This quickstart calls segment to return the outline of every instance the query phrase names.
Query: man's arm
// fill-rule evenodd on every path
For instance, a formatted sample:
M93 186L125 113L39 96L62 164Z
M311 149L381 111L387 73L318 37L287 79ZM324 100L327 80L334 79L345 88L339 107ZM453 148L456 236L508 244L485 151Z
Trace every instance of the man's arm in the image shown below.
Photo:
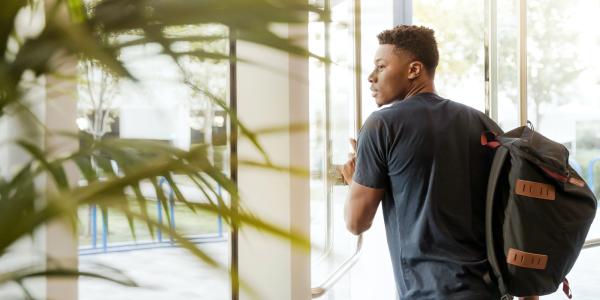
M347 228L353 234L358 235L370 228L380 202L384 194L384 190L382 189L371 188L355 182L352 179L355 169L355 155L351 154L349 159L344 165L341 170L341 172L345 182L350 185L349 190L348 197L345 204L345 220ZM351 139L351 145L356 153L356 141Z
M371 226L380 202L384 194L384 190L367 187L352 181L350 184L349 193L345 206L345 220L347 228L351 233L358 235L370 228Z

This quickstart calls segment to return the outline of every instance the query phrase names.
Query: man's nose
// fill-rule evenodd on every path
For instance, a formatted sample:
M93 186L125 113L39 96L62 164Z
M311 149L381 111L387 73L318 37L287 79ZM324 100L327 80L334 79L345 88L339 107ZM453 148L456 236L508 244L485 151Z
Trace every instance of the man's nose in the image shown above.
M373 72L370 75L369 73L368 81L371 83L375 83L376 81L376 77Z

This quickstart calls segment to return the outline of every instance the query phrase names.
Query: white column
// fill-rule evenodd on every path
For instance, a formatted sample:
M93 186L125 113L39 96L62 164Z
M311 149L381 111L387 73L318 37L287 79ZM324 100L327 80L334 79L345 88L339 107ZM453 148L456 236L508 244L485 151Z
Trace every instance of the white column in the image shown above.
M261 128L293 124L308 124L308 60L301 58L293 58L284 53L245 42L237 42L238 58L251 60L256 63L239 63L237 71L238 116L250 128ZM272 236L243 226L239 235L239 272L241 280L250 286L263 300L310 299L310 251L292 247L290 242ZM241 165L238 169L238 179L242 200L242 206L263 219L274 223L287 230L294 230L308 237L310 223L309 200L309 178L278 172L259 169ZM287 131L260 137L260 141L274 163L285 166L309 168L309 147L308 130L303 131ZM240 136L238 152L240 159L261 159L259 154L247 140ZM252 299L249 293L242 288L240 290L240 299ZM307 28L300 28L299 36L306 38ZM283 28L285 32L289 32L289 28Z
M48 130L45 135L43 147L52 153L50 158L64 156L78 149L78 140L71 137L63 137L55 135L48 135L48 133L65 132L76 133L78 129L76 125L77 111L77 56L55 55L51 64L57 66L53 73L46 76L45 117L43 121ZM77 235L70 227L67 220L55 220L45 226L45 242L43 246L47 265L52 268L54 263L59 263L61 268L70 269L78 269ZM78 296L78 279L74 277L54 277L46 279L46 298L51 299L76 300ZM63 22L64 26L69 26L71 17L68 13L66 3L63 3L57 13L57 17ZM75 164L65 166L68 179L71 186L77 181L77 174ZM48 17L54 4L58 0L45 0L46 6L46 16ZM52 181L47 178L46 193L50 194L54 192L56 187ZM46 199L46 201L60 201L60 199Z
M76 61L72 58L68 58L63 63L60 73L68 78L73 78L72 80L50 76L46 77L45 125L50 132L77 132L76 120L77 114L76 78L77 74ZM65 220L57 220L45 226L45 252L47 265L51 267L53 262L58 262L62 268L78 269L78 246L77 235ZM54 277L47 279L46 293L48 299L78 300L77 277L66 277L60 278ZM78 141L71 137L50 136L46 134L44 147L61 157L78 149ZM71 185L77 182L77 174L75 165L65 165L67 176ZM46 192L51 193L57 189L51 180L47 179ZM53 201L60 201L59 198Z

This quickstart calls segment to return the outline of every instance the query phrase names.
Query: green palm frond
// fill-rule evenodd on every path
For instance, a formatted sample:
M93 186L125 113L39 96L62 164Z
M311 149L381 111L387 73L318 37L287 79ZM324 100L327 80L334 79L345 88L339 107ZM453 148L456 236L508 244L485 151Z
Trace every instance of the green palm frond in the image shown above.
M187 175L202 183L196 186L210 199L217 198L216 202L196 203L188 201L182 193L177 193L177 199L195 210L209 212L222 217L229 225L250 226L279 237L291 240L293 244L308 250L308 242L299 235L263 221L244 211L233 211L206 178L209 178L222 185L225 190L230 190L233 197L238 197L236 189L226 176L209 163L203 153L205 147L198 147L198 152L188 152L156 143L139 141L133 142L116 140L97 143L91 147L109 149L115 152L120 149L124 154L126 149L141 149L145 152L150 150L163 155L153 160L146 160L143 166L130 167L122 177L114 176L101 180L96 179L83 186L60 190L58 194L54 195L43 208L34 210L33 207L36 197L30 194L12 193L6 191L6 183L0 184L2 195L9 194L13 197L4 197L0 204L0 232L10 232L14 234L0 236L0 253L20 237L31 232L40 225L52 219L68 216L74 218L76 213L76 207L85 204L97 204L104 210L112 209L122 212L128 219L132 231L134 231L133 220L140 220L147 224L150 229L158 228L172 236L176 242L210 265L226 270L224 266L220 266L209 256L171 227L149 217L147 213L134 211L129 206L123 191L130 186L138 190L137 196L140 200L141 205L144 209L148 201L136 187L141 180L153 180L158 196L164 191L156 182L156 178L162 174L187 171ZM22 187L18 191L25 189L32 190L31 173L41 168L47 173L54 172L50 166L58 162L33 155L32 162L13 179L13 186ZM11 218L2 213L20 211L20 215ZM5 206L10 204L27 205L29 209ZM167 181L173 187L177 186L169 174ZM85 148L80 150L82 155L89 155L90 150ZM72 161L79 158L75 155L71 155ZM37 169L33 166L43 161ZM165 161L169 154L171 158ZM133 159L129 162L137 163ZM38 149L30 151L35 153ZM164 207L167 207L165 199Z
M236 39L257 44L296 55L328 60L312 54L295 43L295 37L282 35L276 30L278 24L306 24L309 11L325 19L330 18L328 13L297 0L99 0L89 7L81 0L57 0L52 7L46 8L45 26L38 34L26 37L16 36L15 21L20 9L40 5L41 1L29 0L4 0L0 6L0 118L22 109L29 111L24 97L29 87L23 84L25 77L60 74L62 58L83 59L95 62L117 77L137 82L131 71L118 55L125 49L141 45L160 44L165 55L179 65L188 87L207 98L227 113L240 131L262 155L260 162L240 160L242 164L305 176L305 170L275 165L270 159L267 150L261 145L258 134L243 124L219 94L200 87L187 77L188 73L181 65L182 58L203 61L248 62L232 56L220 47L202 47L211 43L225 43L231 37L222 33L198 31L188 35L174 34L175 29L182 26L215 25L222 26ZM8 178L0 178L0 256L17 240L32 233L41 226L57 219L67 220L75 233L78 207L91 204L97 205L104 212L115 210L124 214L135 239L135 222L145 224L151 234L157 229L167 233L180 245L208 264L224 271L229 271L166 223L159 222L148 213L148 197L142 193L141 183L150 183L167 216L171 217L164 188L172 190L176 203L182 203L193 213L205 212L221 216L229 226L247 226L290 241L294 245L309 251L309 243L304 236L259 219L241 206L233 209L230 203L239 203L240 197L236 184L208 159L207 145L196 146L187 151L157 142L111 139L89 140L74 133L50 132L38 123L37 129L50 137L58 136L85 140L80 149L59 156L31 142L21 140L13 141L30 159ZM0 273L0 285L10 281L21 285L26 278L44 276L90 276L109 280L129 286L137 286L133 282L111 276L58 268L31 267ZM192 183L206 199L201 204L187 199L176 181L181 177ZM75 165L81 182L70 182L65 170L68 165ZM46 192L46 186L39 186L38 179L46 177L55 188ZM180 42L194 43L192 49L181 50L174 46ZM264 129L261 134L273 134L281 129ZM107 156L115 161L121 171L116 172ZM115 38L124 34L135 37L126 40ZM238 284L251 291L242 281ZM280 130L295 130L294 126ZM140 208L130 207L133 202Z
M5 53L9 37L13 31L15 25L14 21L19 10L28 5L27 1L21 0L7 0L3 2L2 8L0 11L0 53Z

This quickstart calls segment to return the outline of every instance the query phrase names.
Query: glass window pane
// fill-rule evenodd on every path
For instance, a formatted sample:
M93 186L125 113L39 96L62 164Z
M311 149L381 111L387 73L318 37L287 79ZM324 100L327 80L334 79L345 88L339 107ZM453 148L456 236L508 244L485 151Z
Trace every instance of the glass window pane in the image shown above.
M348 138L355 137L355 87L355 46L357 42L354 35L354 0L332 1L332 21L329 25L329 32L325 35L325 24L314 22L310 23L310 38L309 43L311 51L323 55L327 52L333 62L328 66L315 60L311 61L310 67L311 179L311 237L313 244L312 257L312 281L314 287L320 284L355 253L358 239L347 231L344 220L344 209L348 188L342 185L334 178L326 179L334 173L335 167L345 163L351 150ZM364 299L368 298L391 299L395 298L395 287L383 225L383 217L378 213L373 228L364 236L362 253L358 262L322 298L327 299ZM373 55L378 45L376 35L383 30L392 28L392 1L363 2L362 3L361 45L363 66L362 73L363 119L375 108L369 91L367 77L373 63ZM327 233L328 214L330 214L331 231ZM327 252L329 243L332 247Z
M313 286L319 285L347 259L351 256L355 248L353 244L356 239L346 230L343 217L343 209L347 191L347 186L341 186L334 176L336 166L346 162L350 149L349 138L354 136L354 64L353 1L336 1L331 4L331 23L311 22L309 29L310 31L309 49L317 54L330 57L332 62L327 64L311 59L309 70L310 75L311 171L311 236L313 244L312 262ZM347 276L336 284L324 297L349 299L349 282Z
M190 88L184 81L183 73L171 59L161 53L161 47L155 43L124 48L119 54L120 58L139 81L116 80L102 70L98 64L80 62L78 83L78 124L81 135L90 135L97 139L148 140L161 142L186 150L198 144L207 145L207 158L225 174L229 174L228 118L224 111L205 94ZM108 209L106 235L103 229L103 214L98 207L82 207L79 211L80 270L97 271L100 263L120 270L142 285L153 286L153 289L129 288L93 279L83 278L79 279L79 298L89 300L106 298L106 290L110 289L113 297L120 299L141 299L145 298L182 299L191 298L224 300L230 298L230 282L225 273L209 266L184 249L173 243L167 233L156 228L151 233L146 223L134 221L135 237L124 214L114 209ZM170 223L178 232L194 242L211 257L225 266L229 265L228 227L218 216L199 209L194 212L186 205L176 200L175 195L163 179L157 178L169 200L167 209L159 200L150 181L141 182L140 187L149 216L165 225ZM183 56L177 61L186 71L186 78L192 85L228 102L229 61L202 60ZM172 46L172 51L190 51L199 50L227 55L228 49L227 28L218 25L172 27L166 30L171 38L195 35L223 36L213 41L189 41L183 38ZM186 176L171 174L181 193L191 202L208 203L208 197ZM141 213L141 206L131 189L121 201L128 201L130 210ZM121 41L140 38L131 32L114 38ZM219 194L221 189L216 183L210 182L211 187ZM118 174L121 166L112 161L113 170ZM100 153L100 159L111 160L110 154ZM165 278L166 273L179 275L172 278ZM210 200L217 204L216 196L212 195Z
M326 175L327 165L325 98L325 64L314 58L309 59L309 76L310 80L309 97L309 120L310 124L309 128L310 142L310 174L311 224L311 241L314 247L311 257L313 261L323 256L326 250L327 228L327 209L326 205L327 189ZM324 56L324 24L321 22L311 21L309 24L309 47L310 51L320 56Z
M519 84L518 79L518 55L519 51L518 38L519 38L518 1L514 0L497 2L496 19L497 17L497 27L496 31L497 39L496 49L497 77L497 101L498 123L503 130L507 131L519 126L519 99L518 88Z
M565 145L571 153L571 164L595 191L596 195L600 197L600 128L600 62L597 57L600 52L600 20L597 16L600 6L598 1L575 0L571 1L549 0L529 0L527 9L528 39L528 117L533 123L536 129L548 137ZM596 299L598 294L598 282L600 282L600 248L583 249L573 270L568 275L575 297L579 299ZM587 239L600 238L600 218L596 217ZM558 291L547 299L564 299L561 291Z
M600 92L600 63L597 57L600 52L600 33L595 29L600 26L600 22L592 12L600 10L600 2L579 0L569 2L559 1L538 1L528 1L528 117L533 123L536 129L548 137L565 145L571 153L571 163L594 189L596 196L600 195L600 152L600 103L598 96ZM596 221L587 238L600 238L600 222Z
M484 1L476 0L453 0L447 1L422 0L413 2L413 24L424 26L434 29L438 47L440 60L435 77L436 90L441 96L470 106L484 112L485 99L484 76L484 53L483 44L484 34L483 30L484 26Z
M396 287L387 242L383 217L380 206L370 229L363 234L363 246L361 251L360 258L350 273L350 299L360 300L365 299L396 299ZM366 120L372 112L378 109L371 94L368 77L374 66L374 55L379 45L377 36L381 31L393 28L393 14L394 0L378 0L376 1L361 1L361 56L362 68L361 72L362 96L362 121Z
M378 109L374 99L371 94L370 85L368 78L374 67L374 56L379 46L377 35L385 30L393 28L393 9L391 9L394 5L393 0L378 0L376 1L362 1L361 5L361 49L362 53L361 57L362 67L361 73L362 93L362 123L366 120L370 114Z

